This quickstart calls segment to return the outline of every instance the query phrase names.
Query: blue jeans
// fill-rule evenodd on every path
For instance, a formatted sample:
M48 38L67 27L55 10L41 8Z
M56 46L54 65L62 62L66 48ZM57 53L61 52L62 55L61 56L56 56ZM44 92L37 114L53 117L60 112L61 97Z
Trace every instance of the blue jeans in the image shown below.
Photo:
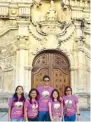
M64 121L70 121L68 122L73 121L75 122L76 120L76 114L75 114L71 116L66 116L65 114L64 119Z
M19 120L20 119L12 119L11 122L24 122L24 120L23 119Z
M39 111L38 117L39 121L50 121L50 119L49 112L47 111Z

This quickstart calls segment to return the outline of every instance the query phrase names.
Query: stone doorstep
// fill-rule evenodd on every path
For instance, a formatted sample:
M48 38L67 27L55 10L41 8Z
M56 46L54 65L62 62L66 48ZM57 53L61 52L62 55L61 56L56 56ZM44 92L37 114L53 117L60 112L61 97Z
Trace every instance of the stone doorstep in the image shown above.
M8 108L8 104L6 103L0 103L0 109Z
M0 103L0 112L7 112L8 110L8 104L6 103Z

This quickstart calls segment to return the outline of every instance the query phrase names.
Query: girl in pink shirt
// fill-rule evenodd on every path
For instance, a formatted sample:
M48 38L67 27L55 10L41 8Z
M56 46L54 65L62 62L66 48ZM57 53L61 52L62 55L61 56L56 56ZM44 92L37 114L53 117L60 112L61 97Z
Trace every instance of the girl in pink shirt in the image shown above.
M28 96L30 98L26 100L25 105L25 117L26 121L38 121L38 101L37 103L38 91L35 89L31 89Z
M63 96L63 100L64 110L64 121L76 121L76 113L77 115L77 119L79 122L79 118L80 114L79 111L78 100L77 96L73 95L72 92L72 88L69 86L67 86L64 91L65 96Z
M52 121L61 121L62 119L63 111L63 107L62 98L59 98L59 93L57 89L54 89L52 92L51 96L51 100L49 102L49 112L51 120Z
M9 105L8 114L8 121L15 122L24 122L24 104L25 100L23 87L21 86L17 86L14 94L9 100L8 105Z

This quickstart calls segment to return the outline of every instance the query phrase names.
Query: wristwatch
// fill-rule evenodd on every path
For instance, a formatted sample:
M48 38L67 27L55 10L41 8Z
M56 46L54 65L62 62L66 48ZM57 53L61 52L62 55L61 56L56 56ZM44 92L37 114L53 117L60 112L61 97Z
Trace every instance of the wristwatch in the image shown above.
M80 116L80 113L76 114Z

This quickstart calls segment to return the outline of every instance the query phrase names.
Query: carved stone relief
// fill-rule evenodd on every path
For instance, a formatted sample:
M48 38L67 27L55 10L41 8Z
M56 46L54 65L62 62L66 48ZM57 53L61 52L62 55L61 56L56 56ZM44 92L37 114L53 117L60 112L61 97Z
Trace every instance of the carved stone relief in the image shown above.
M11 71L4 71L3 82L3 91L13 91L14 85L14 75L13 70L9 70Z
M1 66L0 68L0 91L2 91L3 79L3 72Z

